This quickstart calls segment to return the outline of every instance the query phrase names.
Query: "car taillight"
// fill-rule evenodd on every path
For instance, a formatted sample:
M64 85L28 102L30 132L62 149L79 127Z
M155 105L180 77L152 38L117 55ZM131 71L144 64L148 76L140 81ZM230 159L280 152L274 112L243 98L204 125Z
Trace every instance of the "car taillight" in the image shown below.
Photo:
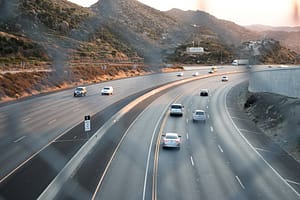
M180 143L180 139L176 139L176 143Z

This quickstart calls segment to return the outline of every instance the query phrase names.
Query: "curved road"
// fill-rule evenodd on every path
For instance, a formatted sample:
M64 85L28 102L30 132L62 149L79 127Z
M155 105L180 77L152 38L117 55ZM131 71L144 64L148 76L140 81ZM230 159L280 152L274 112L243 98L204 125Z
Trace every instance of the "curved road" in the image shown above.
M219 77L196 81L177 87L155 100L139 117L127 131L126 135L119 148L94 196L94 199L220 199L299 199L299 193L290 185L257 153L240 132L240 129L256 132L255 127L237 127L231 119L239 116L231 116L228 110L233 109L226 101L235 99L226 98L231 88L238 83L247 79L244 75L231 75L229 83L221 83ZM160 144L161 134L167 132L179 132L182 136L182 145L180 150L174 149L162 149ZM185 107L184 117L172 117L168 115L167 109L172 102L182 103ZM206 123L192 123L191 113L193 109L205 109L209 117ZM209 97L199 97L200 88L208 88L211 92Z

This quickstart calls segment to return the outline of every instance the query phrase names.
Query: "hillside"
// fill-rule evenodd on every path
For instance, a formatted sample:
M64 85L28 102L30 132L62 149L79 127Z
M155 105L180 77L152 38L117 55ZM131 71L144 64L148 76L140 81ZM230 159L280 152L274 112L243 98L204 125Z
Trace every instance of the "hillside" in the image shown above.
M300 26L292 27L277 27L258 25L253 25L251 26L246 26L246 28L252 31L256 31L260 36L262 38L272 38L281 42L282 45L294 51L299 54L300 54Z
M216 36L220 41L228 45L240 45L243 41L253 40L258 38L258 34L250 31L245 28L234 23L229 21L223 20L218 19L208 13L201 11L184 11L177 9L173 9L165 13L176 19L181 25L185 24L192 25L188 30L194 32L193 27L199 27L211 30Z
M159 70L163 63L190 63L207 64L230 63L238 54L243 42L257 39L257 34L231 22L218 19L204 12L198 11L182 11L175 9L165 12L158 11L135 0L100 0L90 8L84 8L65 0L0 0L0 70L5 72L10 71L22 71L30 75L21 76L29 82L36 77L45 78L52 83L41 86L41 82L36 81L31 88L38 88L36 91L13 87L9 92L5 92L4 83L0 89L0 97L11 96L19 91L23 93L37 93L51 85L59 88L65 84L87 83L86 77L90 82L106 80L98 76L105 76L115 70L111 67L108 71L105 66L125 67L119 71L131 71L130 75L142 73L132 71L138 65L146 74L150 71ZM186 54L186 47L201 46L205 49L205 54L191 55ZM288 63L293 59L294 54L287 49L276 46L277 49L282 49L281 59ZM267 59L271 55L276 57L276 51L272 50L262 56L261 62L277 62L277 59ZM31 73L32 70L42 71L40 75ZM95 74L86 76L86 71ZM13 75L8 78L13 79L19 76ZM83 78L77 76L79 70ZM1 82L6 81L1 74ZM146 64L152 68L144 68ZM21 83L16 87L22 87ZM117 77L117 73L112 73Z

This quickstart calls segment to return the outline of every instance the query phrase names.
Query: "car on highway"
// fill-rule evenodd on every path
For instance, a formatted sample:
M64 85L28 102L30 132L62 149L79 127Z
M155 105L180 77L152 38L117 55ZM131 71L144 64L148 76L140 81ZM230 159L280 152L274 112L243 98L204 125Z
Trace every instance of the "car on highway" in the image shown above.
M200 74L198 72L194 72L193 71L192 76L198 76Z
M87 92L87 91L86 87L77 87L76 89L75 87L74 93L74 97L81 96L86 96Z
M170 147L174 147L179 149L180 148L181 140L181 136L177 133L165 133L167 134L163 135L162 146L163 148Z
M200 92L200 96L209 96L209 90L207 89L201 89Z
M182 72L180 72L176 74L176 76L181 77L185 74Z
M204 110L200 110L200 109L198 110L194 110L192 114L193 120L193 122L199 121L204 122L206 121L206 114Z
M228 76L224 75L223 77L222 75L221 81L224 82L229 81L229 80Z
M173 103L170 107L170 116L182 116L183 114L183 110L184 106L182 104L176 103L174 105Z
M209 72L211 74L217 71L217 68L216 67L212 67Z
M113 87L111 86L106 86L101 90L101 94L104 95L112 95L113 93Z

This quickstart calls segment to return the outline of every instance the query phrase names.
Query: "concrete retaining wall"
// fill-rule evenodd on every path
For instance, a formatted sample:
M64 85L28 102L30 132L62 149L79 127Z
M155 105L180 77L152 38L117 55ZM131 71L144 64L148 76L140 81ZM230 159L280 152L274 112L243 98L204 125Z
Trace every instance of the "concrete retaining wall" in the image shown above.
M300 98L300 67L291 67L293 68L288 68L272 69L261 71L255 71L251 73L249 82L249 86L248 90L251 92L268 92L296 98Z

